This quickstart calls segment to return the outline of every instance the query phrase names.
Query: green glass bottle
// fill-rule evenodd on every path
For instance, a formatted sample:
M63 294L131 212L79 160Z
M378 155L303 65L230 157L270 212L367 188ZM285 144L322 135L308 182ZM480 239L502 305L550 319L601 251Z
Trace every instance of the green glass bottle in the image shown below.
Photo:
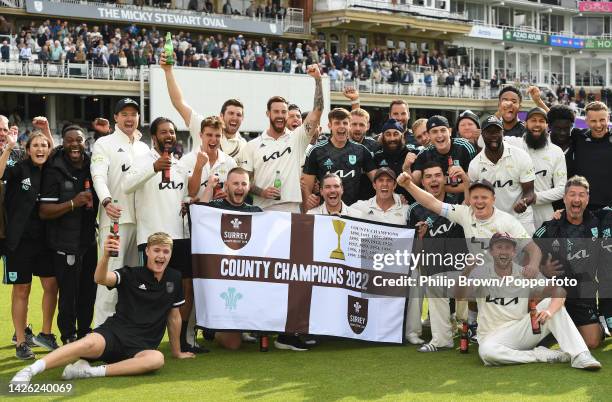
M280 191L281 189L281 185L282 185L280 177L280 171L276 171L276 176L274 181L273 186ZM274 198L277 200L279 200L281 199L280 195Z
M167 32L167 35L166 35L164 48L166 56L166 64L169 65L173 65L174 63L174 49L172 40L172 36L170 32Z

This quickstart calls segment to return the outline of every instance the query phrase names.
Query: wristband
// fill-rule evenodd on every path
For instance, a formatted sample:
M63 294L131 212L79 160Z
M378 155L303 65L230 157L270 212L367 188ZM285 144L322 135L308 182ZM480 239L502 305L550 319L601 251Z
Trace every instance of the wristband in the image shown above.
M113 200L109 197L105 198L102 202L102 204L103 208L107 208L105 207Z
M359 98L353 101L351 101L351 105L359 104L360 102Z
M74 205L73 200L70 200L71 206L71 211L74 211Z

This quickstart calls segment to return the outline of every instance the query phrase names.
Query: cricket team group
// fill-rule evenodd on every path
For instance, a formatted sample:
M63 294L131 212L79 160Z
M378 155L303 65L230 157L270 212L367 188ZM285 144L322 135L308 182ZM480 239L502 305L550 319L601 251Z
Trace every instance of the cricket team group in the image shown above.
M453 124L439 114L409 124L409 107L403 99L393 100L380 134L370 134L369 113L360 107L358 90L348 87L344 93L352 109L335 108L328 112L329 135L322 134L320 122L324 107L321 73L315 64L306 69L315 84L313 108L306 114L281 96L270 97L265 107L270 127L249 142L239 132L245 111L239 99L224 101L219 116L202 117L186 103L169 64L162 60L169 98L191 133L192 151L179 158L175 153L177 126L168 118L158 117L150 123L151 147L141 141L139 104L128 97L117 102L114 112L114 131L106 119L95 120L96 140L91 153L85 151L86 131L77 125L64 126L57 147L45 118L38 116L24 150L17 145L16 132L0 115L0 168L6 224L2 244L4 283L12 285L11 308L17 359L35 359L33 348L42 347L52 351L15 374L12 384L27 384L42 371L64 365L63 379L142 374L162 368L165 357L158 349L167 327L172 356L183 360L209 351L195 341L191 247L188 206L195 201L228 210L256 213L266 211L335 215L415 228L414 250L483 254L485 263L460 270L445 266L421 266L411 272L413 276L488 278L570 278L576 286L528 288L508 286L446 289L432 286L411 289L407 304L405 342L428 354L454 348L454 317L467 321L470 341L478 344L478 353L485 366L536 362L569 363L577 369L596 370L602 367L589 351L602 345L612 326L612 246L611 242L612 205L612 138L607 105L596 101L585 106L588 129L574 128L574 112L564 105L546 106L533 86L528 93L537 106L529 111L524 122L518 118L524 94L510 85L500 91L497 113L483 118L466 109ZM41 330L36 336L27 318L32 276L39 276L43 292ZM243 342L255 342L257 334L203 330L204 338L229 349L239 349ZM275 337L275 348L304 352L321 341L315 335L286 333ZM423 341L422 300L427 297L431 340ZM56 306L61 348L51 329Z

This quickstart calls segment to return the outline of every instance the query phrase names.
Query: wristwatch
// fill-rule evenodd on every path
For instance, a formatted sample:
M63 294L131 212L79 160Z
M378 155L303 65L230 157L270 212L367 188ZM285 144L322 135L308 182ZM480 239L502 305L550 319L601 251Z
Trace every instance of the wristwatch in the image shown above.
M102 202L102 204L103 208L104 208L113 200L109 197L105 198Z

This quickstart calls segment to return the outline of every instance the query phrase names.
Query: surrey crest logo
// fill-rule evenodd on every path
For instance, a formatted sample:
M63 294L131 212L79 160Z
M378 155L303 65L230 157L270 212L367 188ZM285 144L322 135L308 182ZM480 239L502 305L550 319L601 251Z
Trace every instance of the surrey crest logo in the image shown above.
M28 191L31 187L31 183L30 178L27 178L21 181L22 187L22 188L24 191Z
M348 323L352 330L356 334L361 334L365 329L367 325L368 317L368 299L361 298L349 295L348 294L347 311L347 315Z
M220 296L225 302L225 310L233 311L237 309L237 302L243 297L241 293L236 292L236 289L230 286L226 292L221 292Z
M39 13L43 11L43 5L42 1L34 1L34 7L37 13L38 11Z
M233 250L238 250L247 245L251 237L252 216L246 215L222 214L221 218L220 233L222 241L230 248Z

